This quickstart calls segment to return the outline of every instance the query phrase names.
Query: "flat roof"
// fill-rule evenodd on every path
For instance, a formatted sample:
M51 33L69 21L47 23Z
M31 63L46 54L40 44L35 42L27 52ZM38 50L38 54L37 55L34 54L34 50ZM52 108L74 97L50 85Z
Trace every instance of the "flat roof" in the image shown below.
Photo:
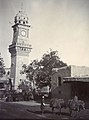
M67 81L71 82L73 81L80 82L89 82L89 76L85 76L83 77L64 77L63 80L65 82L69 82Z

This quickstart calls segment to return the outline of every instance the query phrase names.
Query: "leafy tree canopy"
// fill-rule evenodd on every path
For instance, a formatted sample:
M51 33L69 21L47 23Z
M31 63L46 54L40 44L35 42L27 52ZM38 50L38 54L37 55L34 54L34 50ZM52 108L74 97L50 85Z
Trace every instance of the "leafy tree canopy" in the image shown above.
M1 52L0 54L0 77L3 77L4 73L5 75L5 70L4 61L2 57L1 56Z
M38 86L42 87L42 86L46 85L50 85L51 77L52 73L52 69L55 68L59 68L65 66L67 66L67 64L60 60L59 56L58 55L58 51L54 51L50 50L50 52L45 53L42 57L40 61L36 60L34 60L28 65L30 66L23 65L24 71L27 75L28 78L29 76L29 80L31 80L35 79L36 82Z

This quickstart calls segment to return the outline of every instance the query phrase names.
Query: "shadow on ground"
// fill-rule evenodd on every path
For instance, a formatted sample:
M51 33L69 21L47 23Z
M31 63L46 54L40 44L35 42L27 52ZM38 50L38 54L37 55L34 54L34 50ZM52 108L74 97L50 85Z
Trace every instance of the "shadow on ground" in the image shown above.
M54 113L51 111L45 110L43 114L55 114L60 115L60 113L58 112L54 112ZM27 111L33 113L38 114L42 114L41 111L34 111L27 109ZM69 113L61 112L61 115L71 116L70 115Z

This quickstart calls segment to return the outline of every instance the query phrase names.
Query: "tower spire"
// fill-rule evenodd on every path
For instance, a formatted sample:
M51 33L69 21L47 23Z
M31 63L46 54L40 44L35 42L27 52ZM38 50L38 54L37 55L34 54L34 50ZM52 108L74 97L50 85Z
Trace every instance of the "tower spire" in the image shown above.
M23 11L23 2L21 2L21 11Z

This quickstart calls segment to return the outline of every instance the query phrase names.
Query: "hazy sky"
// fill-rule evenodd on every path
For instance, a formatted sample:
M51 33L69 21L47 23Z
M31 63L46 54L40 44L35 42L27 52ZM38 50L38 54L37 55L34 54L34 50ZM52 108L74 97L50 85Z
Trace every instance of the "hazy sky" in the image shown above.
M11 62L10 54L8 50L9 45L12 43L12 36L13 31L9 22L14 23L14 18L15 16L21 8L21 3L23 3L23 8L26 12L29 18L29 19L31 26L31 31L30 42L32 45L32 52L31 52L29 57L29 61L35 59L40 59L44 53L46 53L50 48L53 50L58 50L60 58L69 65L74 65L89 66L89 0L0 0L0 50L1 54L4 59L6 67L10 67L10 60Z

